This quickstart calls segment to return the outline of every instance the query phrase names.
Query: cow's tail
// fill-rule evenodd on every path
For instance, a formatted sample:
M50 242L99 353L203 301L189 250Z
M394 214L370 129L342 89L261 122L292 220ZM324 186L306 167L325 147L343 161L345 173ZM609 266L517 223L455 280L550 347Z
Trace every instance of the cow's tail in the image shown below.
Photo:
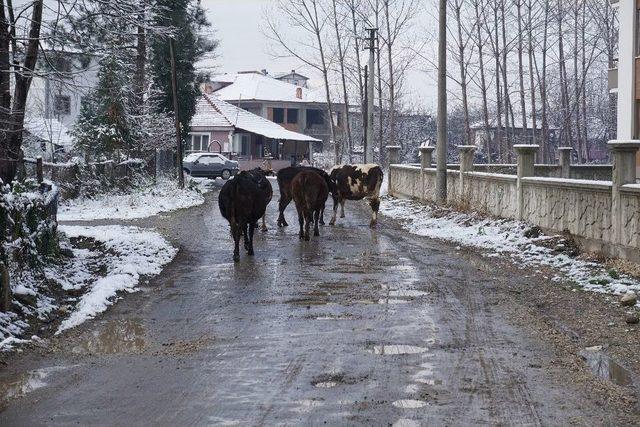
M380 196L380 191L384 178L384 173L382 169L383 168L378 168L379 174L378 173L378 178L376 181L375 187L373 193L373 195L377 198L381 197Z

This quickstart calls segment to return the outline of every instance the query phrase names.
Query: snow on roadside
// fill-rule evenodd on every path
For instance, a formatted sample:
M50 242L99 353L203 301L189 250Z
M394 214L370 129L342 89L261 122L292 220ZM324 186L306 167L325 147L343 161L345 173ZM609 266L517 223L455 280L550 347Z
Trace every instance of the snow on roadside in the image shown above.
M70 238L87 237L103 243L107 251L113 255L109 257L105 276L99 278L92 283L86 293L81 296L73 312L60 326L56 334L76 326L104 311L114 303L114 298L119 291L134 292L142 276L158 275L164 266L174 258L178 251L156 232L129 226L60 226L61 231L65 232Z
M119 292L134 292L141 279L159 274L164 266L172 260L178 251L155 231L129 226L59 226L59 230L67 234L75 243L75 247L63 238L60 245L73 253L72 257L62 257L56 262L46 265L42 270L28 269L11 278L14 297L14 310L6 313L0 312L0 351L5 351L22 344L41 340L35 335L29 336L26 331L37 328L38 322L48 324L62 314L68 316L59 327L57 333L76 326L104 311L117 300Z
M69 200L62 203L59 208L58 221L84 221L106 219L121 219L126 220L150 217L159 213L196 206L204 203L203 191L207 191L210 187L207 180L194 180L194 185L190 185L181 190L174 181L162 180L156 185L141 189L125 195L103 195L93 199L86 198Z
M560 273L551 279L557 282L568 279L589 291L619 295L631 290L640 292L640 282L634 279L606 269L602 264L574 258L562 252L540 245L551 236L526 237L525 232L532 227L524 223L513 220L484 218L479 215L463 213L451 210L446 210L408 200L384 197L381 204L380 213L400 221L405 229L413 234L447 241L488 251L484 256L507 256L529 267L552 267Z

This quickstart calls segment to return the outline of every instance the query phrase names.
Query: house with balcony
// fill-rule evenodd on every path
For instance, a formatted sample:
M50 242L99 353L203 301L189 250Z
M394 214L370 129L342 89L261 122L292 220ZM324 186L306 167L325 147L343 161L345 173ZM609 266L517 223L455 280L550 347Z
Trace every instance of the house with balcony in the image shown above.
M611 4L618 8L619 31L618 58L612 65L609 71L609 90L617 95L617 140L623 140L640 139L640 2L636 0L611 0ZM636 161L638 172L640 174L640 152Z
M315 138L289 130L274 122L224 101L214 94L203 94L196 104L196 112L192 119L190 128L190 140L186 152L216 152L225 154L229 157L239 161L241 169L249 169L261 166L264 160L269 159L272 168L276 170L299 162L305 158L311 161L313 153L312 144L320 142Z
M220 99L273 122L290 131L310 136L318 140L313 145L313 151L318 152L330 150L330 124L329 120L333 120L338 138L344 131L343 114L344 104L334 103L333 114L330 119L324 88L314 89L308 88L304 79L304 84L293 84L294 81L299 81L301 77L307 78L294 72L278 77L271 76L265 70L213 76L210 81L203 85L203 92L207 94L214 94Z

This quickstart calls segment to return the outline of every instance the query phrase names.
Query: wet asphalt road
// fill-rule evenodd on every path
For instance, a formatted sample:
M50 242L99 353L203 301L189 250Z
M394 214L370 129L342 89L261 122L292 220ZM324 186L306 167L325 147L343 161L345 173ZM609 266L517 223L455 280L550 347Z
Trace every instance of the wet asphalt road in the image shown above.
M1 425L317 425L474 425L478 424L557 425L593 419L616 423L606 411L589 403L571 384L566 384L539 366L552 364L552 353L532 335L509 325L499 307L491 304L486 294L506 280L513 280L509 272L497 271L484 261L460 254L453 246L409 235L384 217L376 230L369 230L369 211L353 202L347 204L347 218L321 229L321 237L307 242L298 241L292 205L287 212L290 228L276 229L277 193L269 208L269 233L257 233L254 259L242 252L240 264L234 265L228 227L217 210L216 191L202 206L149 221L160 228L181 250L175 261L138 293L127 296L102 316L51 342L52 350L17 356L0 375L6 393L13 394L0 413Z

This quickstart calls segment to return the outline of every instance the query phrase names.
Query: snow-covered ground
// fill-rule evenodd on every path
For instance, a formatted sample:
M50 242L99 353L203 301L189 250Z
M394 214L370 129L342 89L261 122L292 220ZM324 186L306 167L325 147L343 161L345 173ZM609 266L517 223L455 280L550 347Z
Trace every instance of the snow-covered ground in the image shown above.
M400 220L406 230L417 235L448 241L481 249L486 256L507 256L527 267L551 267L558 273L549 278L554 281L570 280L589 291L619 295L631 290L640 292L640 282L610 269L601 264L570 256L563 251L564 242L560 236L549 236L527 237L524 233L532 227L524 223L512 220L490 219L472 213L468 214L450 210L446 210L408 200L384 197L380 209L381 214ZM553 241L552 247L543 246Z
M177 253L177 249L173 247L157 232L136 227L135 226L60 226L59 230L65 233L71 238L81 240L72 248L73 256L58 264L48 265L44 270L44 278L32 271L25 272L22 277L14 277L14 293L19 299L15 302L26 316L20 316L13 312L0 314L0 350L7 350L17 344L40 339L36 336L24 337L25 332L30 326L25 320L32 317L46 322L54 314L61 314L65 318L58 329L57 333L76 326L104 311L117 300L119 292L134 292L143 277L148 277L159 274L164 266L172 260ZM76 298L70 296L63 300L55 299L51 288L56 286L64 291L82 295Z
M62 322L57 333L76 326L106 310L108 306L113 304L117 293L121 291L134 292L142 276L150 276L159 274L164 266L172 260L178 251L156 232L128 226L62 226L61 230L71 238L88 237L102 243L107 251L113 255L108 257L105 276L92 281L87 290L80 298L75 308L69 317ZM77 286L77 282L71 281L64 278L61 282L63 288Z
M195 185L191 185L184 189L180 189L174 181L161 181L156 185L144 188L126 195L103 195L93 199L85 198L65 201L59 208L58 221L85 221L105 219L119 219L126 220L150 217L159 213L196 206L204 203L203 193L210 189L213 181L193 179Z

